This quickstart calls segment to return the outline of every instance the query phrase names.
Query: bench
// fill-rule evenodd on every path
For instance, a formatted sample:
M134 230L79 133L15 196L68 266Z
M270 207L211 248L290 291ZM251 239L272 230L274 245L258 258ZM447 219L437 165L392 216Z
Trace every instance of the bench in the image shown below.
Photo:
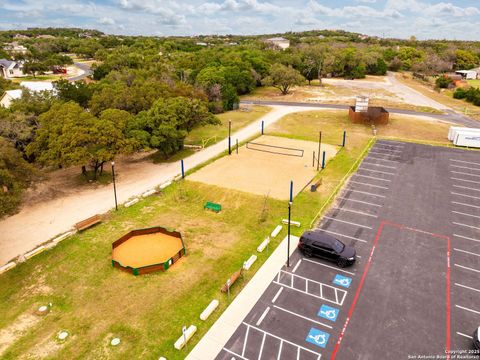
M75 225L75 229L76 227L77 231L81 231L86 229L96 224L101 222L102 220L100 215L97 214L93 216L77 223Z
M242 268L234 273L221 288L221 292L226 293L229 291L229 290L238 279L242 274L243 276L243 266Z
M213 211L217 213L221 211L222 208L220 204L212 203L214 202L206 202L205 206L204 204L204 209L212 210Z

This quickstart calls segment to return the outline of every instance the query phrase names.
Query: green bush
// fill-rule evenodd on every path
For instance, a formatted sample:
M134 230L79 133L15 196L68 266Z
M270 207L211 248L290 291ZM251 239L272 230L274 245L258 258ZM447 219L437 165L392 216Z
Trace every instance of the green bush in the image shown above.
M465 99L466 97L466 90L463 88L457 88L453 95L454 98L457 99Z
M436 79L436 87L444 89L449 88L449 86L453 84L453 80L450 78L444 75L441 76Z
M472 103L477 106L480 106L480 88L471 87L467 89L461 88L459 88L454 92L453 97L456 99L464 99L467 101Z

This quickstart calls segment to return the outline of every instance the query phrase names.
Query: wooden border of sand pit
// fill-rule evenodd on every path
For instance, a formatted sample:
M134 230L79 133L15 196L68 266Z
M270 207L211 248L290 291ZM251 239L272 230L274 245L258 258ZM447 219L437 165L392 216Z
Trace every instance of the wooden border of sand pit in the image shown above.
M186 255L186 250L181 233L176 231L170 231L162 227L150 227L152 228L139 229L131 231L112 243L112 266L135 275L135 276L145 274L157 271L165 271L172 265L182 257ZM175 249L172 253L167 254L165 261L150 264L146 264L142 266L134 267L122 264L121 262L115 259L115 249L122 245L122 244L135 237L146 235L156 234L159 233L172 237L179 238L181 245L178 250Z

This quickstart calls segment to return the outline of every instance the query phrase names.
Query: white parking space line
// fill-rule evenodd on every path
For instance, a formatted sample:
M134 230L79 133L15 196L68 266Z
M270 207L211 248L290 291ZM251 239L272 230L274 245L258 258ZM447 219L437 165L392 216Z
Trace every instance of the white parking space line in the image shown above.
M480 197L473 196L459 193L453 192L450 193L453 195L454 195L466 197L475 199L479 199L480 201Z
M298 349L308 352L317 356L317 360L321 359L321 354L309 349L295 343L287 340L268 332L249 324L245 322L241 322L248 327L247 328L247 329L251 327L253 329L264 334L274 338L278 340L280 340L280 351L282 348L282 343L286 343L293 346ZM281 351L279 353L279 357L280 359L280 355Z
M386 168L393 169L397 169L397 167L384 165L368 162L365 161L365 159L362 163L362 164L366 164L374 166Z
M372 154L376 154L386 156L388 156L392 158L396 158L400 159L398 155L385 153L386 152L381 152L370 150L369 153Z
M468 308L458 305L454 305L458 308L474 313L480 315L480 311L478 311Z
M452 211L452 213L454 213L465 216L473 217L478 218L480 219L480 216L474 215L469 214L456 211Z
M348 188L345 190L356 193L360 193L369 195L383 198L386 198L386 196L382 195L375 194L367 192L356 190Z
M480 243L480 239L476 239L461 235L455 234L453 234L454 237L458 237L463 239L471 241L478 242Z
M302 261L302 259L300 259L295 266L292 271L292 273L295 273L298 268L300 265Z
M260 317L256 323L257 326L259 326L266 316L270 310L270 307L267 307Z
M463 179L452 177L449 179L454 180L461 181L470 183L479 184L480 184L480 181L476 181Z
M403 153L403 150L390 149L382 148L378 148L375 146L373 147L372 148L372 149L386 151L401 153Z
M396 175L396 173L387 172L365 168L360 167L359 170L369 171L372 172L379 173L387 175Z
M375 177L365 175L357 174L359 173L355 174L355 176L364 177L362 178L367 178L380 181L391 182L391 180L390 179L386 179Z
M480 175L476 174L472 174L463 172L455 171L451 170L450 172L456 174L471 176L476 177L480 177Z
M331 221L336 221L347 224L354 226L356 226L368 229L372 229L372 227L365 225L355 223L339 219L331 217L325 216L323 216L324 219L333 220Z
M343 200L355 202L377 207L383 207L383 205L377 204L372 203L359 200L353 199L342 197L338 197L338 199L342 199Z
M364 183L353 180L348 181L351 183L358 184L362 185L367 186L383 189L387 190L389 189L388 187L376 185ZM359 175L357 174L356 174L357 176Z
M371 214L363 212L350 209L344 208L333 208L334 210L343 211L354 213L358 214L375 218L379 218L377 217L379 216Z
M476 206L474 205L468 204L457 202L452 201L453 204L461 205L464 206L476 208L480 209L480 206Z
M456 222L452 222L453 224L466 227L478 230L480 230L480 227L476 227L474 226L461 223Z
M283 287L280 287L276 294L275 295L272 300L272 303L276 303L275 302L278 298L282 292L283 291Z
M368 159L373 159L381 161L385 161L389 162L398 163L398 161L390 160L377 157L376 157L369 155L365 158Z
M249 327L247 327L246 334L245 333L245 338L242 351L242 356L241 354L242 358L245 353L247 341L248 341Z
M454 165L450 164L451 167L459 168L464 169L466 169L474 171L480 171L480 168L476 169L478 168L474 168L465 166Z
M287 272L281 269L273 283L278 285L319 299L330 302L337 305L342 306L344 302L348 292L346 290L340 289L330 285L313 280L309 278ZM302 279L305 283L305 290L299 288L294 286L293 278ZM335 300L329 299L323 295L324 289L332 289L335 295ZM288 274L291 278L290 284L280 282L281 278L281 274ZM309 283L315 284L315 287L318 287L318 295L311 292L312 286L309 287ZM341 296L341 301L339 298L339 292Z
M480 193L480 189L468 187L457 185L453 185L453 187L455 187L465 189L475 191L479 191Z
M227 352L232 355L233 355L232 359L234 359L238 358L242 360L248 360L248 359L228 349L224 347L223 350Z
M480 167L480 163L471 162L467 161L452 159L449 160L451 161L463 163L465 163L473 165L479 165Z
M468 289L473 291L480 292L480 289L478 289L464 285L457 283L455 283L456 286Z
M454 266L467 270L474 272L480 273L480 270L475 269L461 265L457 264L454 264Z
M304 260L311 263L325 267L338 271L354 276L357 275L353 272L347 271L343 269L336 267L324 264L310 259L305 258L302 260Z
M480 257L480 254L475 253L468 251L456 248L454 248L454 250L460 252L465 253L471 255Z
M264 332L260 348L259 354L258 356L258 360L260 360L262 355L265 341L266 335Z
M464 333L459 332L455 332L459 335L465 337L471 340L473 340L473 337L469 335L464 334Z
M333 327L329 325L323 323L309 318L302 315L298 314L294 312L283 308L276 305L274 305L274 309L275 308L290 314L306 320L319 325L326 327L330 329L333 329Z
M328 230L320 228L319 228L321 231L335 235L340 236L351 239L359 241L365 243L367 243L367 241L362 239L353 237L351 236L345 235Z
M387 144L379 142L378 142L374 145L377 146L382 146L389 147L402 148L403 150L404 146L405 145L397 145Z

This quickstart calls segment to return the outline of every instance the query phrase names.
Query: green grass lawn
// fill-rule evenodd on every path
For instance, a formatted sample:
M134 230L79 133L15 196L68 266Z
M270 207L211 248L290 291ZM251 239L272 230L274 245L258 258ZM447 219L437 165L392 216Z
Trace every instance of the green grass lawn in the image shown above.
M480 80L478 79L476 80L469 80L467 81L469 85L475 87L480 88Z
M288 115L280 121L274 124L268 128L268 135L286 136L291 137L294 133L296 138L304 140L318 141L318 132L322 130L322 141L336 145L341 144L343 132L343 130L347 130L347 146L358 146L358 142L364 144L364 137L371 136L372 132L371 127L360 124L352 124L350 121L346 111L312 111L310 112L294 113ZM401 115L391 114L389 124L376 127L378 137L408 139L413 140L431 142L440 142L449 143L447 137L450 125L445 123L422 120Z
M232 121L232 133L244 127L268 113L272 109L265 106L252 106L249 111L241 110L230 111L228 112L216 115L222 123L219 125L209 125L197 128L190 132L185 141L185 144L192 145L201 145L205 143L205 146L209 146L227 137L228 135L228 122Z

